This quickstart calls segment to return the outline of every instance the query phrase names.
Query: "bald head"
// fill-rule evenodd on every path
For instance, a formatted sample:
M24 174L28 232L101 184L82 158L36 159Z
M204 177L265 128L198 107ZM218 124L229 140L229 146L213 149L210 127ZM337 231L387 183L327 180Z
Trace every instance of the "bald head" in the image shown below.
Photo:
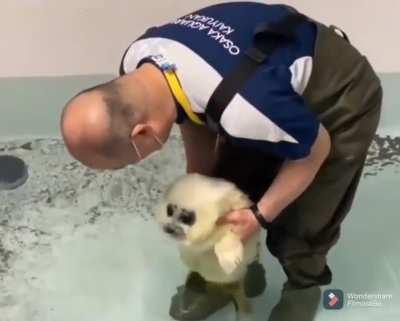
M60 124L63 137L66 145L69 151L73 156L86 165L92 167L102 167L101 164L120 158L123 150L130 148L130 134L133 127L145 117L143 103L139 94L132 98L136 90L131 90L128 98L124 93L124 86L121 81L117 79L85 90L78 94L68 102L63 111Z
M63 111L60 125L64 141L70 153L77 159L85 165L94 168L114 169L137 163L141 159L145 158L160 147L168 138L172 127L177 117L177 112L175 102L163 73L156 67L149 63L145 63L135 71L103 84L84 90L69 101Z

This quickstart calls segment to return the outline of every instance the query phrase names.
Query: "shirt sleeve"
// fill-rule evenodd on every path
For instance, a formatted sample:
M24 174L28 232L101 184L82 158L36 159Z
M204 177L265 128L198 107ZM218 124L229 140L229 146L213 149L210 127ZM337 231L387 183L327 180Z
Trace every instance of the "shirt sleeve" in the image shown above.
M296 92L292 85L292 74L290 70L287 66L267 67L257 72L246 84L244 88L241 92L243 99L246 103L241 106L244 112L240 114L249 118L244 122L247 124L242 126L241 133L236 133L236 137L240 142L240 144L251 145L256 148L283 158L294 159L300 159L309 155L312 147L317 137L320 123L315 113L311 111L304 98ZM234 121L238 124L240 120L237 116ZM245 105L247 103L247 113L245 113Z

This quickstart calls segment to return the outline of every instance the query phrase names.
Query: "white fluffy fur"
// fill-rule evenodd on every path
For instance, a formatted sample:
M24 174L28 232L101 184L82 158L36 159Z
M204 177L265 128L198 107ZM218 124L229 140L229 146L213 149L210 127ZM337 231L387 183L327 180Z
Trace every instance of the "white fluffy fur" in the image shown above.
M251 204L249 198L233 184L227 181L198 174L188 174L177 179L166 191L159 205L157 213L157 220L162 227L169 223L174 222L172 218L167 216L167 205L172 203L183 209L195 211L196 221L192 226L182 226L185 236L177 239L182 260L190 270L199 272L207 281L222 283L229 283L239 281L244 277L248 264L254 261L258 250L259 232L252 236L248 241L243 244L238 235L233 232L230 224L219 225L215 224L218 218L236 209L248 208Z

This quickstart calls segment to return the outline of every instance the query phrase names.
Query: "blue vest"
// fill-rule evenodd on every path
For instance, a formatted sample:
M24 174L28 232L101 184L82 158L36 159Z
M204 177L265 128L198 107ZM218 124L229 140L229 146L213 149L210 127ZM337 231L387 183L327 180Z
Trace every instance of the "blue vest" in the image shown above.
M177 75L194 111L199 114L204 114L208 101L222 79L234 69L243 57L245 50L252 45L254 29L262 22L278 22L289 13L288 8L282 5L269 5L252 2L235 2L215 5L201 9L163 25L151 28L131 44L125 53L121 65L122 73L131 72L146 61L151 61L161 68L170 65L175 65ZM318 134L319 122L316 115L309 110L302 95L306 88L312 72L317 28L311 20L296 27L294 40L277 48L265 63L261 65L225 109L220 120L220 125L224 132L234 144L241 146L250 146L282 158L299 159L307 156ZM177 123L186 122L187 115L179 108Z

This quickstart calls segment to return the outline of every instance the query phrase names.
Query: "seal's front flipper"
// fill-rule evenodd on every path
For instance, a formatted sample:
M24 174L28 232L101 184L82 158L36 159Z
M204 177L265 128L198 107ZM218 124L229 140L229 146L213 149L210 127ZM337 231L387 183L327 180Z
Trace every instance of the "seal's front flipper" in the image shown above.
M230 274L236 269L238 265L240 265L243 259L243 254L244 250L243 245L238 235L230 231L222 237L220 241L215 244L214 249L216 255L218 259L220 265L226 274Z

